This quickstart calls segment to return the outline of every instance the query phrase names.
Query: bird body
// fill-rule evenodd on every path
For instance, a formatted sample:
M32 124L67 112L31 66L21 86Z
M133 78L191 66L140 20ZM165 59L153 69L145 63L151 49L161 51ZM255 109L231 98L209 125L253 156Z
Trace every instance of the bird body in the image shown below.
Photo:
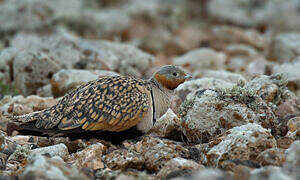
M172 95L175 88L186 80L187 76L183 70L176 66L167 65L161 68L148 80L134 79L136 78L117 76L100 78L89 82L68 93L55 105L47 109L29 114L20 116L12 116L8 126L8 134L14 130L31 132L33 131L51 134L63 133L65 135L75 134L79 135L88 132L101 132L118 133L133 129L139 132L138 134L146 133L151 129L157 119L165 113L169 107Z

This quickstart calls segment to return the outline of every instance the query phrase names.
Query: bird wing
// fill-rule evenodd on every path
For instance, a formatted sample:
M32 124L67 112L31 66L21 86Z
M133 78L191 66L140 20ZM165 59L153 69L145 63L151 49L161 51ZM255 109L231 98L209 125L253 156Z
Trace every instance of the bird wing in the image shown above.
M84 130L94 131L98 130L119 132L130 128L134 126L144 117L150 106L150 101L149 90L147 87L146 81L138 80L127 77L115 76L117 77L108 77L99 79L84 86L82 86L62 99L60 103L67 104L63 109L62 115L58 128L62 130L69 130L80 127Z

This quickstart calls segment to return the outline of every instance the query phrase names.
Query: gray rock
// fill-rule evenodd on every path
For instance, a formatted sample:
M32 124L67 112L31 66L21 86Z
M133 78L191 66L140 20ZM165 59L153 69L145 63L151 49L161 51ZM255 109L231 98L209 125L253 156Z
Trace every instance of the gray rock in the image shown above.
M271 45L270 55L276 59L279 63L289 62L296 58L298 56L300 56L300 33L294 32L291 32L287 33L283 33L276 36L273 41Z
M96 79L103 76L118 76L118 73L112 72L113 71L97 70L85 70L67 69L63 69L58 72L54 74L52 78L51 83L52 94L57 97L57 96L61 96L73 89L85 83Z
M259 153L267 149L278 147L275 138L271 135L270 131L257 124L253 123L248 124L237 127L235 127L229 130L221 137L216 140L217 145L212 147L207 154L208 160L208 164L215 166L221 165L223 161L230 159L251 160L255 160ZM210 142L213 144L215 143Z
M63 159L67 159L69 155L68 149L66 145L62 143L59 144L40 148L32 149L27 159L30 160L35 160L33 159L37 156L44 155L48 155L50 157L58 156Z
M25 168L25 169L21 175L21 179L45 179L54 180L61 179L59 180L78 179L89 179L89 178L75 168L72 168L61 159L60 157L56 156L51 158L41 155L35 155L29 162Z
M288 82L286 78L286 77L281 74L274 74L270 76L262 75L260 75L256 77L247 83L245 84L245 88L250 89L255 92L259 96L267 103L271 106L274 105L278 105L288 99L291 99L295 97L295 96L292 92L288 90L287 86Z
M237 86L233 86L232 88L226 89L211 90L199 89L195 93L191 93L193 96L184 102L181 107L181 128L189 142L196 143L202 142L207 142L217 135L233 127L242 125L252 122L264 125L264 127L271 128L274 123L277 119L272 111L262 99L254 94L256 93L250 89Z

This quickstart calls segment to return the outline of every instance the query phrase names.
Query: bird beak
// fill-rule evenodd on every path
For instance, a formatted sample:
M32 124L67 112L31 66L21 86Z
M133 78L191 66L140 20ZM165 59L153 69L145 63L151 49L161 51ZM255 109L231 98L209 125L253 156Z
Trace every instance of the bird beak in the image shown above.
M192 78L193 77L189 74L186 74L184 78L186 80L188 80Z

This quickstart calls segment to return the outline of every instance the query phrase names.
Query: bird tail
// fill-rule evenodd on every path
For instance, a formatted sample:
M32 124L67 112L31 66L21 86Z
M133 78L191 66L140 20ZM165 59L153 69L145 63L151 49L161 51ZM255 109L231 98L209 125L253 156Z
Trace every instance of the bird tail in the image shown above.
M7 124L7 134L10 135L11 135L13 131L17 130L18 131L22 130L35 131L40 131L42 130L41 127L46 125L45 124L50 120L48 120L50 112L49 109L45 109L45 110L35 112L23 115L17 116L7 116L7 117L9 120Z

